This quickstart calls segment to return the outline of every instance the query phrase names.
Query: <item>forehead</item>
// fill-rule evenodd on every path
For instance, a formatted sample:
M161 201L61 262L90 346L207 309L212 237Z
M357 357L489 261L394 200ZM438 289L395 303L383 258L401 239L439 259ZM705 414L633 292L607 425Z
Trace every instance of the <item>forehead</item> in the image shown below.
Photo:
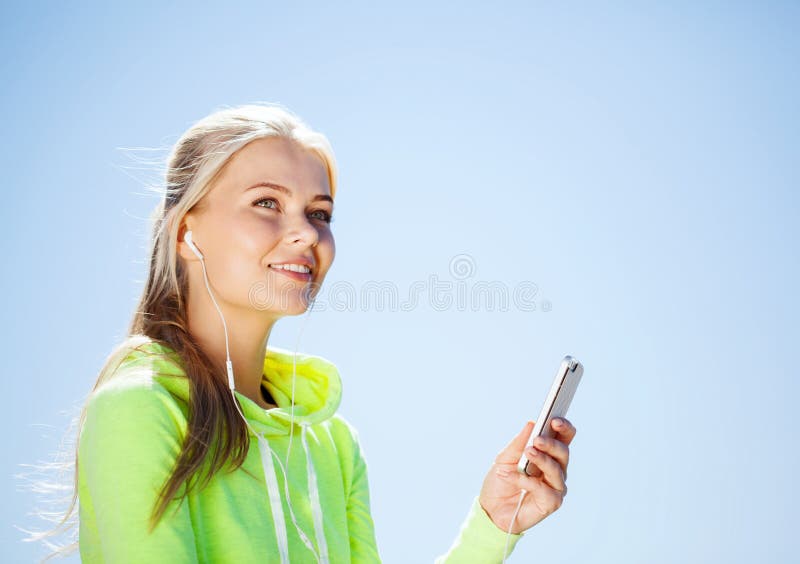
M288 187L291 191L315 195L321 193L331 195L327 169L322 159L315 153L291 140L280 138L265 138L253 141L235 153L225 166L219 179L220 185L232 189L243 190L259 182L273 182Z

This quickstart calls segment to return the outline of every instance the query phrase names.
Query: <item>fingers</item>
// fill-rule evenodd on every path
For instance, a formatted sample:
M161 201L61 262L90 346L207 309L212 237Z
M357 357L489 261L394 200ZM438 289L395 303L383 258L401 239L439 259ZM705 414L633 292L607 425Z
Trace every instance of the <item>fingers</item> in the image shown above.
M568 446L574 438L577 432L575 427L565 418L554 418L551 422L552 429L554 430L555 434L554 438L559 441Z
M566 478L567 469L569 461L569 448L562 442L553 438L540 436L535 438L533 445L538 450L548 454L558 462Z
M566 418L555 418L551 423L554 433L550 436L537 437L533 443L535 447L525 448L535 424L529 421L496 458L493 472L497 477L488 475L484 485L489 484L491 490L504 497L508 497L508 491L517 491L523 489L531 493L528 500L524 502L528 512L535 511L541 515L540 520L558 509L567 493L566 478L570 455L568 446L577 433L575 428ZM529 460L528 474L517 472L517 463L522 455Z
M522 455L528 440L533 430L534 423L529 420L517 436L512 439L504 449L500 453L494 461L498 464L516 464Z
M525 455L529 461L541 470L543 476L543 480L552 488L563 495L566 495L565 475L561 465L557 460L545 453L540 451L533 447L531 447L525 450Z
M561 481L561 489L557 489L542 478L536 478L519 473L515 468L508 465L496 465L495 472L501 479L513 485L515 492L522 488L531 493L530 499L534 508L544 517L556 511L562 504L567 492L566 485ZM560 465L551 459L553 465L548 472L560 472ZM541 453L533 458L548 457Z
M551 438L545 437L537 437L533 443L537 448L553 457L559 463L565 479L569 462L569 452L568 445L574 438L576 434L576 428L565 418L555 418L550 422L555 435ZM495 459L496 464L515 464L522 455L534 427L534 422L528 421L520 432L508 444Z

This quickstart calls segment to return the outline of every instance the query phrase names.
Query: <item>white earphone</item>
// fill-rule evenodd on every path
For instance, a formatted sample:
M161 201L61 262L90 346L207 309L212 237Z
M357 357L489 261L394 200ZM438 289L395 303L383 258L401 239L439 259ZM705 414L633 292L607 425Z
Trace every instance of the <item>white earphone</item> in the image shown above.
M204 258L202 254L194 243L192 239L192 230L187 230L184 236L184 240L193 252L199 259L203 260Z
M289 490L288 467L294 427L295 388L296 368L293 361L290 432L285 464L283 464L278 456L269 446L265 438L253 430L240 408L234 393L234 403L246 425L253 431L259 441L263 441L271 456L275 456L284 475L284 485L291 519L302 541L310 550L318 563L327 562L327 558L320 558L308 537L299 525L293 510ZM192 251L201 261L205 283L210 297L221 319L225 336L226 358L226 369L229 388L233 394L235 390L234 374L230 354L227 325L223 314L211 290L205 265L204 256L192 240L192 230L187 230L184 236L184 241ZM295 349L295 360L297 351Z
M192 240L192 230L187 230L184 236L184 241L189 246L192 251L201 261L205 283L210 297L221 319L224 329L226 349L226 370L228 378L229 387L233 393L235 389L235 385L233 373L233 369L230 357L227 326L225 319L220 308L215 299L210 287L207 274L203 255Z

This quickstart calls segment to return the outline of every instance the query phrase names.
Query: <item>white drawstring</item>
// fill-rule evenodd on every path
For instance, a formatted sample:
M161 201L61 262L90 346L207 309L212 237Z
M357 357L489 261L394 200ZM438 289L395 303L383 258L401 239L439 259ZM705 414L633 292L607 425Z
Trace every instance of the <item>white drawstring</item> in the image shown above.
M269 445L267 440L254 430L242 412L234 394L234 402L247 427L255 434L259 444L259 448L270 498L278 541L280 549L282 543L288 547L288 543L284 517L278 494L279 490L272 460L273 455L277 462L284 477L284 489L291 519L302 541L314 556L315 560L318 564L328 564L327 553L325 555L325 560L321 560L310 540L298 524L292 505L287 471L280 458ZM316 486L316 477L315 472L313 484L309 480L309 488L312 501L312 510L315 520L315 534L317 534L317 544L324 547L325 552L328 552L323 535L321 542L317 530L317 512L321 523L321 508L319 504L319 496ZM284 556L281 552L282 563Z
M279 493L279 488L269 447L261 438L257 435L261 456L269 497L279 550L282 564L289 564L288 545L288 540L284 515L281 501Z
M315 535L322 554L322 561L315 550L313 545L299 525L293 511L289 487L288 473L289 461L294 425L294 402L296 371L296 349L293 361L290 433L285 467L278 456L270 447L267 440L255 431L243 413L235 396L235 382L230 353L227 326L224 316L212 293L203 256L198 249L196 253L200 259L205 283L210 297L222 321L225 338L226 354L226 369L229 387L233 397L234 404L246 425L257 437L272 513L282 564L289 564L288 538L279 489L272 456L276 459L284 476L284 484L286 497L291 519L303 543L312 553L318 564L328 564L327 547L322 526L322 515L316 476L303 433L303 440L307 458L308 482L314 519ZM308 318L314 303L313 298L309 305Z
M314 526L319 549L321 562L327 564L328 558L327 545L324 532L322 511L317 484L317 478L314 465L308 445L306 435L308 429L307 425L302 425L301 440L303 444L306 456L308 480L308 488L310 493ZM315 441L317 437L313 437Z

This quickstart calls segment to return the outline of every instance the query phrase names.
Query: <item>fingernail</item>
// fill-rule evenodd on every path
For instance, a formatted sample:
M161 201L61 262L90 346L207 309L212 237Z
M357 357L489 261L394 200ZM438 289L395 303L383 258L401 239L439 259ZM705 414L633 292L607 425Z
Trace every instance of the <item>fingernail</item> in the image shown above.
M554 421L554 425L557 427L562 427L564 424L562 420L560 419L555 419Z
M538 456L539 452L536 448L531 447L528 449L530 454L535 457L536 456Z

